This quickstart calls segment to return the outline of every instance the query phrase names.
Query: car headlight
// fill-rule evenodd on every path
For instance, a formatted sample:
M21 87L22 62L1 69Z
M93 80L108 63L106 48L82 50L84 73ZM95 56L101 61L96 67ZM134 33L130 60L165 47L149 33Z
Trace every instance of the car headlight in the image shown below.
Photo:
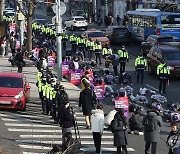
M174 67L172 66L168 66L166 67L170 70L174 70Z
M14 97L17 99L20 99L23 95L23 91L22 91Z

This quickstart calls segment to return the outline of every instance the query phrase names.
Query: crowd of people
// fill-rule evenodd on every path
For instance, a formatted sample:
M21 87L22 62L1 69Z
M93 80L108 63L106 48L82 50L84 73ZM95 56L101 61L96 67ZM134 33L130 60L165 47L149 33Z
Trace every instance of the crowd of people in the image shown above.
M94 43L91 39L86 39L81 36L77 36L73 34L69 36L64 32L61 37L62 39L63 50L66 54L64 60L68 57L70 57L70 68L74 71L80 69L80 60L84 61L87 58L90 62L94 56L95 58L96 64L102 65L103 59L105 68L102 70L105 75L104 79L100 79L93 71L92 66L92 62L89 66L87 63L83 69L85 72L81 79L81 92L79 98L79 107L82 107L82 112L85 117L86 129L92 129L93 138L97 154L101 153L101 138L103 134L105 117L104 116L103 106L95 93L94 88L96 86L101 86L104 90L104 96L110 96L115 99L121 97L125 97L126 94L121 91L117 93L112 89L111 84L115 82L115 78L119 77L120 83L123 84L124 82L123 78L126 74L127 78L124 78L131 83L130 75L126 71L126 65L129 60L128 52L124 46L120 49L114 51L108 43L104 47L97 39ZM67 150L69 143L73 144L72 135L72 130L77 128L76 120L74 114L73 108L71 108L68 96L64 88L58 80L56 76L53 72L53 67L48 66L47 55L57 52L56 34L53 29L45 25L39 25L38 23L34 22L32 26L33 30L33 34L32 38L33 44L33 48L40 48L36 65L38 70L36 86L37 85L42 107L42 114L52 116L55 124L59 124L62 128L62 147L63 151ZM151 145L151 154L156 154L157 143L160 139L159 127L163 126L161 117L156 109L152 110L148 110L146 115L142 114L141 109L134 109L132 115L129 119L129 122L125 115L126 111L122 108L115 108L116 111L110 123L110 128L114 136L114 144L117 148L117 154L128 154L126 145L128 144L127 134L128 130L132 134L137 131L139 135L144 135L145 145L145 154L149 154L150 148ZM22 73L23 61L26 48L17 48L18 33L14 34L13 31L8 37L12 54L18 62L18 72ZM171 125L172 129L167 139L167 143L170 147L169 153L177 154L180 148L178 139L179 135L179 128L177 124L173 122ZM170 71L163 61L156 70L160 80L159 88L159 92L166 93L166 82L169 77ZM141 53L135 60L135 67L137 74L137 84L140 80L142 84L144 80L144 72L148 66L147 65L147 61ZM109 72L110 64L113 66L114 76ZM1 40L1 47L3 48L5 44L5 40L4 36ZM71 49L67 49L67 43L71 43ZM89 74L93 73L93 79L90 81ZM71 152L76 151L76 146L73 146ZM4 48L2 54L3 57L5 55ZM25 42L23 46L26 47L26 40ZM118 67L120 64L120 69L118 72Z

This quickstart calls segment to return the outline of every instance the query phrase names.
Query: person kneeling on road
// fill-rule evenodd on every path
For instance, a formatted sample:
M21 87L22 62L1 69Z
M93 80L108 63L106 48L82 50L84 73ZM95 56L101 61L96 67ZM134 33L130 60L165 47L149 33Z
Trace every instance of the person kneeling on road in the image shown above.
M134 108L134 112L129 120L129 124L130 130L131 132L129 133L134 134L134 130L135 132L136 130L138 135L143 135L143 131L142 118L143 120L142 114L139 108L135 109Z

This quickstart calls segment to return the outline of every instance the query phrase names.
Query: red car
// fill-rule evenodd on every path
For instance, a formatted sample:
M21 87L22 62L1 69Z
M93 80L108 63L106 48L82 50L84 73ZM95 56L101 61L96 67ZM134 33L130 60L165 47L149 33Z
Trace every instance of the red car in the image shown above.
M10 72L0 72L0 109L15 109L26 110L26 102L28 101L30 93L30 88L31 88L24 75L20 73Z

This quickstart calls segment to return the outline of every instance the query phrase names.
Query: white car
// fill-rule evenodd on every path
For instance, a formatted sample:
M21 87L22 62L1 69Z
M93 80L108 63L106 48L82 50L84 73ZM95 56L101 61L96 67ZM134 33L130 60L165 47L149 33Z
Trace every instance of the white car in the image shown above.
M72 17L68 20L64 22L64 23L67 28L71 28L72 31L76 29L77 28L85 28L83 29L87 30L88 24L85 19L84 17L78 16L74 16Z

